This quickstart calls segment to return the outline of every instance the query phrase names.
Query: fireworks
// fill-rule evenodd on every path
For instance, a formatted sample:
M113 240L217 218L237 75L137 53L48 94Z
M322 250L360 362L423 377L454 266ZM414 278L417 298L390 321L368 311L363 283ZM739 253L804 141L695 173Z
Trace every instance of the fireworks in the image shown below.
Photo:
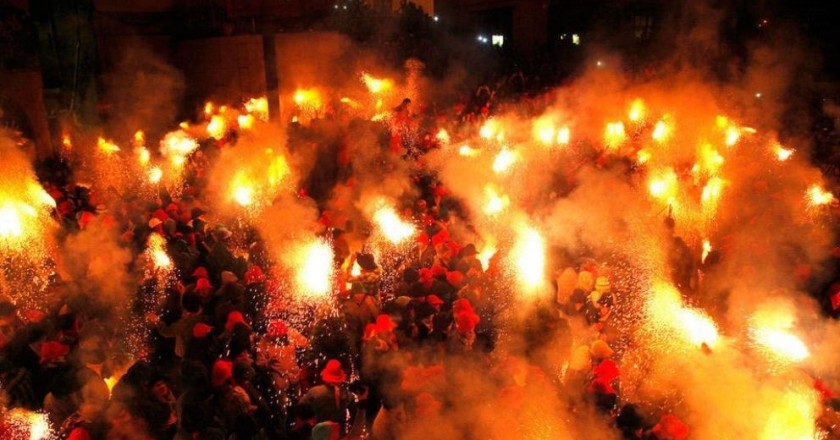
M300 246L295 253L295 267L297 292L305 299L325 298L331 291L333 272L333 252L329 244L320 240L316 240Z
M393 85L390 79L384 79L376 78L366 73L362 73L362 80L368 89L370 93L374 94L374 95L386 92L392 88Z
M616 122L611 122L607 124L604 135L604 143L607 148L615 148L624 142L627 137L623 122L620 121Z
M642 121L645 117L645 107L644 102L640 99L635 99L632 103L628 112L628 119L633 122L638 122Z
M668 123L664 117L656 123L653 130L651 135L653 140L661 143L665 141L671 135L672 131L672 127Z
M376 209L372 217L373 221L377 224L382 234L393 244L399 244L416 233L416 229L413 225L402 220L392 206L383 205L384 202L378 202L381 206Z
M120 151L120 147L111 141L105 139L100 136L97 141L97 146L98 150L107 156L109 156Z
M786 148L780 144L776 143L772 149L778 160L783 162L786 161L794 154L795 150Z
M808 203L811 207L817 207L833 203L836 200L833 194L827 191L817 184L814 184L808 188L806 195L806 199Z
M720 338L717 326L713 320L702 311L683 304L679 291L671 285L663 282L657 282L648 294L646 308L650 324L649 328L667 348L676 349L686 343L693 347L699 347L705 345L713 348L718 344Z
M571 130L567 127L561 127L558 131L556 141L559 145L565 145L569 144L571 137Z
M678 189L678 179L676 174L670 167L651 176L648 186L650 195L658 199L672 203L673 199L676 197Z
M805 343L791 331L794 325L794 314L790 306L784 307L779 306L775 307L764 306L752 315L750 322L749 335L756 347L777 362L794 363L801 362L811 355Z
M511 252L512 263L515 268L520 287L527 293L534 293L545 284L545 254L546 250L543 238L537 230L532 227L525 225L520 225L517 231L517 238L514 246Z
M6 433L12 435L7 440L48 440L52 438L54 433L49 423L49 419L45 413L33 412L21 409L13 409L5 414L5 421L10 431Z
M211 116L211 118L206 128L207 133L214 139L219 140L223 138L227 130L227 126L226 121L223 117L218 115Z
M506 195L499 195L495 187L491 185L486 185L484 191L487 201L482 208L484 213L489 216L494 216L500 213L506 209L510 203L510 198Z
M252 121L254 116L262 121L267 121L269 118L269 113L268 102L266 97L261 97L259 98L252 98L247 101L244 106L249 115L246 116L251 116Z
M502 148L496 156L493 162L492 168L497 174L501 174L509 171L511 167L518 158L518 156L515 152L510 150L506 148Z
M818 436L814 420L818 417L818 400L814 390L792 390L785 392L783 397L776 399L765 418L766 422L760 440L816 440L822 437Z
M152 233L148 239L146 251L150 261L153 265L154 269L158 271L169 271L173 266L173 262L167 253L165 248L166 242L164 238L160 234Z

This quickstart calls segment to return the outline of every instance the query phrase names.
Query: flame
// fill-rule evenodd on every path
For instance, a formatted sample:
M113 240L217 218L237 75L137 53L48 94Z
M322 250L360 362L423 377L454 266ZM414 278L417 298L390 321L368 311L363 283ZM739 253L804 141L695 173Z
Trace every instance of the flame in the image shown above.
M294 92L293 99L296 104L301 107L307 107L320 108L320 97L316 89L299 89Z
M393 86L392 82L388 79L384 79L376 78L366 73L362 73L362 79L364 83L368 89L372 94L378 94L388 90Z
M329 294L332 284L333 268L333 251L329 244L320 240L315 240L311 242L303 245L297 250L296 281L298 293L306 299L323 298Z
M159 233L152 233L149 237L147 243L147 254L156 269L161 269L166 270L173 267L173 263L171 259L168 255L165 248L166 244L165 240Z
M435 136L437 140L443 144L448 144L450 141L450 136L446 129L442 129L437 132L436 136Z
M24 233L23 224L21 220L21 215L20 208L15 206L16 205L9 201L4 201L2 205L0 205L0 239L19 238Z
M671 202L676 197L678 189L678 179L676 174L672 168L667 168L652 176L649 182L648 186L650 194L655 198Z
M570 141L571 135L569 127L564 126L559 129L557 135L556 142L561 145L567 145Z
M155 184L159 183L163 175L163 172L161 168L157 166L155 166L148 170L148 178L149 182Z
M713 177L708 180L702 191L701 200L704 205L709 206L713 206L711 203L718 201L727 182L718 177Z
M204 113L207 118L215 113L215 105L211 102L209 101L205 103L204 109Z
M284 181L291 173L289 165L285 157L278 154L271 159L267 172L268 182L270 186L275 187ZM274 151L268 150L268 154L273 154Z
M664 341L672 347L679 347L679 345L673 345L680 341L688 343L693 346L700 346L704 344L710 347L716 346L720 338L716 324L709 316L702 311L684 305L679 291L669 283L658 281L654 285L649 294L646 301L647 314L650 320L650 328L665 331L666 335ZM669 336L670 335L678 336L678 340Z
M151 155L150 156L150 151L146 148L142 146L135 148L136 153L138 157L138 160L141 165L146 165L149 163Z
M373 214L373 220L378 226L384 236L393 244L399 244L416 233L415 227L411 224L403 221L397 214L394 208L383 203L385 202L380 202L380 206Z
M816 207L826 205L832 203L836 200L833 194L827 191L817 184L814 184L807 189L806 196L808 203L811 207Z
M702 250L701 263L705 263L706 259L712 250L712 246L709 240L704 240L702 246Z
M642 99L639 98L633 101L630 107L628 114L628 119L633 122L638 122L643 120L645 116L645 105Z
M34 412L18 408L14 408L5 414L5 420L9 430L10 440L48 440L54 437L53 429L51 428L47 414L38 412Z
M100 152L110 156L112 154L120 151L120 147L115 144L111 141L109 141L101 137L99 137L97 141L97 146Z
M787 391L779 399L774 399L772 408L763 415L766 422L759 440L815 440L822 438L817 431L815 421L819 416L819 401L815 392L811 389L801 388Z
M508 171L516 160L519 158L517 153L506 148L503 148L496 156L493 163L492 167L494 171L498 174L500 174Z
M361 104L360 104L356 101L348 97L341 97L340 102L345 104L349 106L354 109L356 109L361 108Z
M207 133L214 139L219 140L223 138L227 130L227 125L226 121L223 116L215 115L211 117L211 118L206 128Z
M241 171L236 174L233 180L231 196L241 207L248 207L254 203L254 187L252 181Z
M651 152L646 149L641 149L636 153L637 155L637 163L641 165L642 164L646 163L650 160L652 156Z
M518 226L516 241L511 251L511 255L517 275L517 278L523 290L529 293L536 293L539 288L544 285L545 265L546 261L545 254L546 250L543 238L537 230L532 227L525 225Z
M482 125L479 131L480 137L486 140L491 140L498 132L500 135L500 128L498 122L494 119L490 118Z
M173 164L177 166L183 165L186 161L186 157L198 148L198 143L183 130L179 130L168 133L161 142L160 152L166 157L170 158Z
M71 137L67 134L63 134L62 137L62 145L65 150L71 150L73 146Z
M787 307L764 305L751 316L749 332L751 338L759 349L771 356L773 360L796 363L804 360L810 356L810 352L802 340L791 332L795 322L794 311Z
M117 377L111 376L103 379L107 387L109 392L109 397L111 393L113 389L113 388L119 380L119 378Z
M361 267L358 262L359 261L354 261L353 268L352 266L351 272L351 276L357 276L361 275Z
M482 208L484 213L489 216L494 216L505 210L510 205L510 198L506 195L499 195L496 189L493 185L487 185L483 190L488 201Z
M606 148L613 148L619 145L625 141L627 137L624 126L623 122L620 121L616 122L612 122L607 124L604 136L605 144Z
M773 147L774 152L779 161L786 161L794 154L795 150L793 149L788 149L781 145L777 143Z
M725 161L725 160L711 144L705 143L701 145L700 152L700 160L699 162L701 169L705 170L710 175L716 175Z
M247 112L248 112L248 116L256 117L263 121L267 121L269 118L269 109L268 102L266 97L262 97L258 98L252 98L247 101L244 105Z
M653 130L652 135L653 140L660 143L666 140L672 134L672 129L669 125L665 118L664 118L656 122Z
M497 249L495 245L491 243L487 243L477 255L476 258L481 262L483 270L486 271L489 267L489 263L493 256L497 253Z
M466 157L474 157L478 155L480 150L471 148L469 145L462 145L458 150L460 155Z
M542 117L535 120L532 126L532 134L534 139L545 145L550 145L554 143L557 135L554 125L550 117L546 116L547 117Z
M255 117L251 114L247 114L243 115L239 115L237 118L237 125L242 129L249 130L253 128L255 121Z

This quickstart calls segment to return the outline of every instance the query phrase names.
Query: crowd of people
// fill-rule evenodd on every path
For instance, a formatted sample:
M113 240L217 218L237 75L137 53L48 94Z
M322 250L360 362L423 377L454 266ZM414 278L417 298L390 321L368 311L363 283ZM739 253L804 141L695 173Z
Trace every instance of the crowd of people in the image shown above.
M556 271L551 301L542 302L533 313L533 328L526 330L526 350L499 359L497 351L512 292L502 276L498 258L482 261L475 243L450 228L454 218L464 215L459 203L417 157L434 147L434 142L398 126L376 146L413 163L412 185L419 195L402 206L420 231L405 255L382 262L363 248L351 249L350 236L358 237L341 214L324 209L321 224L334 249L336 282L329 301L332 313L316 308L304 314L281 305L291 296L272 283L272 264L256 231L245 232L248 255L238 252L233 230L214 222L202 197L206 168L219 148L235 148L235 135L222 142L206 142L190 160L184 192L176 197L162 191L154 202L111 194L104 189L75 183L68 174L41 182L56 202L56 213L68 235L92 228L116 228L122 244L139 259L151 234L163 236L178 277L164 284L151 273L139 285L129 312L146 336L125 365L119 351L113 310L94 306L97 300L68 288L59 278L52 281L53 302L37 310L19 308L9 297L0 301L0 385L5 407L45 412L60 439L80 440L97 439L400 439L451 418L460 385L458 371L465 364L490 372L500 398L509 399L534 390L562 397L569 415L594 413L606 428L625 439L684 440L691 430L676 414L646 412L621 397L622 332L613 323L623 301L603 263L587 258L569 258L566 266ZM697 259L676 236L671 261L674 284L687 291L696 286ZM463 123L489 116L494 98L490 88L478 89L472 110L461 109ZM561 375L539 357L528 355L559 341L569 360ZM470 438L470 423L450 423L451 430L414 438ZM393 119L404 125L416 117L408 99L395 109ZM163 290L163 300L149 309L147 298ZM583 329L586 339L570 340L571 328ZM332 175L334 179L352 179L352 171ZM344 182L310 182L310 186L344 184ZM353 158L336 159L347 168Z

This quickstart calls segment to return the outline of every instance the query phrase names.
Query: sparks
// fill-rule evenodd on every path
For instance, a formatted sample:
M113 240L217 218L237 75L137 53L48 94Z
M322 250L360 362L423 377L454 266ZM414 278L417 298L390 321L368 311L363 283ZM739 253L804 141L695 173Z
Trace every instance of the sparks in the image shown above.
M255 121L255 117L251 114L247 114L243 115L239 115L237 118L237 125L242 129L249 130L253 128Z
M392 87L392 82L388 79L384 79L376 78L366 73L362 73L362 80L368 89L372 94L378 94L384 92L388 90Z
M217 140L219 140L223 138L227 130L227 125L225 119L221 116L215 115L211 117L211 118L206 128L207 133L212 137Z
M258 98L252 98L247 101L244 106L249 115L258 118L263 121L268 121L269 117L269 109L268 102L266 97L262 97Z
M100 136L97 141L97 146L99 150L103 153L110 156L112 154L120 151L120 147L111 141L105 139Z
M817 184L815 184L808 188L806 194L806 198L808 202L811 207L816 207L825 205L833 203L836 200L834 195L830 192L827 191Z
M520 285L526 293L535 294L544 283L545 257L545 245L542 237L538 231L532 227L525 225L518 227L516 242L511 252L511 255Z
M672 130L668 123L667 123L665 119L660 119L655 125L653 131L651 135L653 140L660 143L665 141L670 135Z
M484 187L484 191L487 201L482 208L484 213L489 216L494 216L505 210L510 203L510 198L506 195L500 195L494 186L488 185Z
M621 144L625 141L627 137L624 126L623 122L612 122L607 124L604 136L605 146L608 148L614 148Z
M402 220L397 214L393 207L382 204L385 202L380 202L380 207L374 213L372 219L378 226L383 235L393 244L398 244L410 237L414 235L416 231L413 225Z
M298 293L305 299L323 299L329 294L332 283L332 277L333 251L329 244L320 240L314 240L314 241L303 245L297 250L296 281Z
M497 155L494 160L492 167L497 174L501 174L507 172L516 161L518 157L516 153L504 147Z
M633 101L628 112L628 119L633 122L639 122L643 120L645 116L645 105L642 99L639 98Z
M462 145L458 150L460 155L466 157L474 157L478 155L479 151L478 149L474 149L467 145Z
M794 154L795 150L786 148L778 143L773 146L773 150L775 154L779 161L786 161Z
M155 184L159 183L163 175L163 172L161 168L157 166L155 166L148 170L148 178L149 182Z
M167 270L173 267L173 263L166 251L166 241L159 233L152 233L149 237L147 243L147 251L150 259L155 268L159 270Z

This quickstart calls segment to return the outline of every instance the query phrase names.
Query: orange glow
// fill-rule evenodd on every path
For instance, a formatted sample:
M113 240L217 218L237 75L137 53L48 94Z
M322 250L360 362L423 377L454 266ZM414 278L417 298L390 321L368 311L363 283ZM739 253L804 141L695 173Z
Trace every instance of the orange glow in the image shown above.
M480 127L479 133L480 137L486 140L490 140L498 135L501 135L500 127L498 122L494 119L490 118Z
M816 207L825 205L833 203L836 200L833 194L827 191L817 184L814 184L808 188L806 194L806 198L808 202L811 207Z
M296 274L297 293L304 299L309 300L325 300L331 289L333 274L333 251L329 244L317 239L305 244L294 251Z
M239 115L237 118L237 125L242 129L249 130L253 128L255 121L254 115L249 114L244 115Z
M207 118L215 113L215 105L211 102L209 101L205 103L204 109L204 113Z
M392 206L384 205L384 201L379 202L380 207L374 212L372 219L378 226L383 235L393 244L398 244L402 242L415 234L416 228L410 223L403 221L398 215L396 211Z
M719 343L720 337L717 326L713 320L702 311L684 305L680 293L673 285L661 281L655 283L647 298L646 307L651 329L664 332L664 341L670 348L681 348L681 343L699 347L704 343L712 349Z
M497 251L496 246L491 243L487 243L477 255L476 258L482 263L482 267L484 271L488 270L490 261Z
M443 144L447 144L450 142L450 138L449 134L446 129L442 129L437 132L436 136L435 136L437 140Z
M19 408L13 408L4 415L4 423L7 427L8 431L5 432L9 440L48 440L55 438L56 434L50 425L48 416L44 413L30 411Z
M366 73L362 73L362 79L364 83L368 89L372 94L378 94L390 90L393 85L390 79L384 79L376 78Z
M504 147L497 155L494 160L492 167L494 171L498 174L504 173L510 170L511 166L517 161L518 157L517 153L510 150Z
M236 203L243 207L248 207L254 203L254 186L250 179L242 172L238 172L233 180L233 183L231 192L231 196Z
M651 137L657 142L663 142L671 136L673 129L666 120L665 118L664 118L656 122Z
M218 115L211 116L211 118L206 128L207 133L212 137L217 140L219 140L223 138L227 130L227 125L226 121L223 117Z
M571 133L569 128L564 126L559 129L557 133L557 137L556 142L561 145L566 145L570 143Z
M467 145L462 145L459 149L459 153L461 156L468 157L474 157L478 155L479 154L479 150L478 149L474 149L470 147Z
M724 180L718 177L712 177L705 185L702 191L701 200L704 205L708 205L718 201L721 195L726 184Z
M65 150L71 150L73 147L71 138L68 134L64 134L63 136L62 134L62 145Z
M647 149L640 149L637 153L637 162L638 164L642 164L646 163L651 159L652 155Z
M271 187L275 187L286 180L291 173L290 167L284 156L277 154L271 160L267 172L268 183ZM273 151L268 150L268 154L274 154Z
M161 168L157 166L156 166L149 169L148 174L148 178L149 182L154 184L159 183L163 175L163 172Z
M261 97L259 98L252 98L247 101L244 105L246 110L250 116L258 118L263 121L267 121L269 118L269 111L268 102L266 97Z
M150 159L150 152L147 148L140 146L142 147L138 147L135 149L138 159L138 160L141 165L145 165L149 163Z
M537 230L530 226L526 225L519 225L516 232L517 237L514 246L511 251L511 256L520 286L527 294L534 294L545 284L545 265L546 261L545 254L546 250L543 238Z
M776 143L773 147L774 152L779 161L786 161L794 154L795 150L786 148L780 144Z
M316 89L297 89L293 96L294 101L298 106L303 107L319 108L321 104L320 101L320 97Z
M655 198L663 200L670 201L676 197L678 189L678 181L677 176L671 167L658 172L651 177L648 185L649 193Z
M120 151L120 147L115 144L111 141L106 140L100 136L97 141L97 146L100 152L107 154L105 155L110 155Z

